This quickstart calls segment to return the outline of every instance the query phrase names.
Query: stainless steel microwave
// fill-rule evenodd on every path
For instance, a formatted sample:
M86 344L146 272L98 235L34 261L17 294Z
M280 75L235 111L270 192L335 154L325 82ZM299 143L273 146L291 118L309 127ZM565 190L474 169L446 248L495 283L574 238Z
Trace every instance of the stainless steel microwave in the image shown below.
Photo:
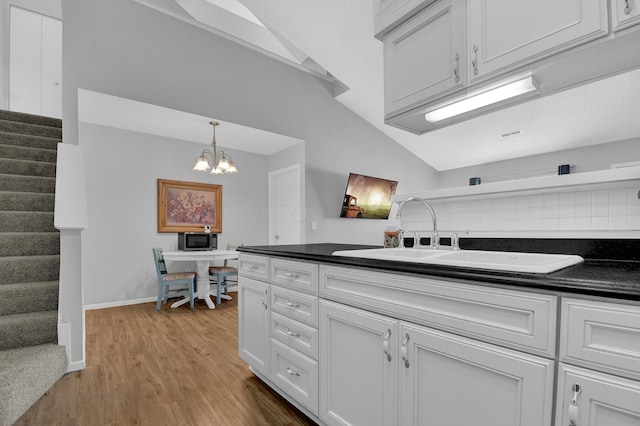
M186 232L184 233L178 233L178 250L185 251L200 251L213 250L217 249L217 234L211 233Z

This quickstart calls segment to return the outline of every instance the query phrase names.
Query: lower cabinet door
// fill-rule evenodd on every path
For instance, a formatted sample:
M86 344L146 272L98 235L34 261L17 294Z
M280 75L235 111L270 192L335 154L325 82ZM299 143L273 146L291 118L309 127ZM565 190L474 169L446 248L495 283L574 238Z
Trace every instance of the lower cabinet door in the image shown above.
M568 425L581 426L640 426L640 382L577 367L566 365L561 363L558 374L558 390L556 414L556 426L564 426Z
M415 325L403 323L400 329L400 425L425 425L524 426L547 426L551 424L554 380L554 361Z
M245 277L240 276L238 286L239 356L245 361L256 371L268 377L270 372L270 320L269 297L269 284Z
M398 352L397 339L398 322L394 319L322 300L320 304L319 351L319 418L328 425L379 426L391 426L397 424L397 408L396 410Z

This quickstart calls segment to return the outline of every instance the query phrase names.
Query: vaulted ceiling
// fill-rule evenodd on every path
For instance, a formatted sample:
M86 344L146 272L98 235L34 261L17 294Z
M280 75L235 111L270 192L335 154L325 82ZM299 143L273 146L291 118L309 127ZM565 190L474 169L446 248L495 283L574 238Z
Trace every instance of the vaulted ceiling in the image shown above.
M640 90L640 70L633 71L538 99L421 135L415 135L384 124L382 43L373 37L373 14L380 0L279 0L275 1L253 0L135 0L140 3L219 34L319 76L336 81L336 99L392 139L439 171L640 137L640 121L635 117ZM521 131L507 139L500 135Z

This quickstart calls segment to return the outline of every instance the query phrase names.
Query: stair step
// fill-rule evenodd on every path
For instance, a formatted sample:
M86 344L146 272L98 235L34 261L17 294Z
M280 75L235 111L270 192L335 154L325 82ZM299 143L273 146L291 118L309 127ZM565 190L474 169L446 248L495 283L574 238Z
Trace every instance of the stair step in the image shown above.
M47 193L54 193L56 181L54 177L30 176L22 175L0 174L0 188L6 192L24 192Z
M0 232L52 232L56 231L54 224L54 212L44 212L0 211Z
M57 118L49 117L42 116L19 112L14 111L0 110L0 120L14 121L31 124L35 124L52 127L62 128L62 120Z
M41 193L16 192L10 192L0 191L0 211L45 211L54 212L55 196L54 194Z
M55 151L48 149L25 147L12 145L6 145L0 144L0 158L13 159L37 161L52 163L56 163L57 155L57 151Z
M2 392L0 400L0 425L12 425L64 375L69 364L65 347L55 344L42 345L13 349L0 352L0 388Z
M56 177L56 164L52 163L36 161L9 159L0 158L0 173L6 174L51 177Z
M33 312L0 316L0 351L28 346L32 346L58 342L57 329L58 315L56 310Z
M45 126L34 124L23 123L15 121L0 120L0 131L14 133L31 135L62 139L62 129L60 128Z
M54 281L59 279L60 265L60 255L39 255L37 256L20 256L0 257L0 285L25 282L50 281Z
M16 283L0 285L0 316L43 311L55 310L58 308L59 286L59 281L46 281L44 282Z
M0 233L0 256L4 257L17 256L50 255L56 255L60 254L60 232L56 232L38 233L30 233L16 232Z
M57 150L58 143L63 141L59 138L51 138L39 136L4 132L0 131L0 144L9 145L20 146L53 150Z

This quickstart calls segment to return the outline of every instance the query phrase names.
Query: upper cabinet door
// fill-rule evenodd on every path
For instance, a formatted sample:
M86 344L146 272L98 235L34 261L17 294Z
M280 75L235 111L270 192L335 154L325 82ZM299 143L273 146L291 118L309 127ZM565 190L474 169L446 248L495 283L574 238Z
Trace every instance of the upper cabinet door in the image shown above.
M635 25L640 24L640 0L611 0L613 31L617 31Z
M504 69L518 67L607 34L608 28L607 1L597 0L473 0L468 2L468 73L470 82Z
M465 46L464 4L462 0L449 0L436 2L384 37L385 114L389 116L410 108L436 95L444 95L463 87L466 81L465 70Z

